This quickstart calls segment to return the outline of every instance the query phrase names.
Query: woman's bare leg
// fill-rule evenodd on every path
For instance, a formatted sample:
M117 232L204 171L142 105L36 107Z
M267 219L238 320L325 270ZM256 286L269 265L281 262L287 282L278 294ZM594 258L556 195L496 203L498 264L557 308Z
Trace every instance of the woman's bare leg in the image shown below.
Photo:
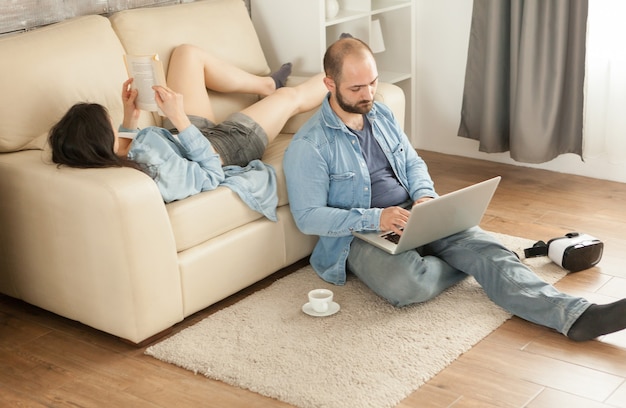
M319 74L294 87L283 87L278 89L273 93L256 103L240 111L251 118L256 122L264 129L270 142L277 136L284 126L288 119L296 114L308 111L313 109L320 105L328 91L323 81L324 74Z
M276 89L276 81L270 76L264 77L251 74L237 67L214 56L195 46L186 44L177 47L173 52L169 64L167 82L169 88L183 95L186 114L201 116L213 121L215 119L209 96L206 91L207 88L215 91L227 93L249 93L264 96L272 94Z
M294 87L282 87L276 90L276 83L271 76L263 77L251 74L231 64L217 58L197 47L190 45L181 45L173 51L170 61L167 82L170 89L182 94L186 113L203 117L215 122L215 117L206 88L223 93L249 93L264 96L260 101L246 108L242 112L250 117L264 129L270 141L274 139L284 126L288 119L296 114L317 108L328 91L323 82L323 74L319 74Z

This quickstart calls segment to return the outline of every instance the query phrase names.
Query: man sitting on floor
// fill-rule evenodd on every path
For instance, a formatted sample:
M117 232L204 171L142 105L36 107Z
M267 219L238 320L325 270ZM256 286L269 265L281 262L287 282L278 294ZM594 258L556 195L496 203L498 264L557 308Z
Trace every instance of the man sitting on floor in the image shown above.
M378 71L372 52L365 43L349 36L344 36L330 46L324 57L325 83L329 93L319 110L295 135L283 158L291 211L299 228L303 233L320 236L310 259L311 264L321 278L334 284L345 284L347 271L352 272L377 294L396 306L428 301L468 276L474 276L493 302L523 319L552 328L579 342L626 328L626 299L605 305L592 304L585 299L564 294L540 279L518 259L516 255L503 246L491 235L476 227L433 242L420 249L391 255L362 240L353 238L352 232L373 230L401 232L410 213L400 205L408 201L416 205L438 197L425 163L418 155L388 108L374 101L378 80Z

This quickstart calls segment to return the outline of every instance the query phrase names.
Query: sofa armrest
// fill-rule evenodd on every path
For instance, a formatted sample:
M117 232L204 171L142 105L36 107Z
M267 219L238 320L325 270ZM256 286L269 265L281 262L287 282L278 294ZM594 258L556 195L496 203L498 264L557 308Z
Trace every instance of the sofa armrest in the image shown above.
M53 312L136 343L168 328L183 318L182 299L174 239L165 206L154 182L146 175L134 169L83 169L61 168L46 162L41 151L24 151L0 155L0 230L0 291Z
M375 97L376 100L385 104L391 109L399 123L402 125L404 124L405 110L405 96L403 90L396 85L390 83L380 82ZM286 124L281 132L287 134L295 134L300 128L313 114L317 108L310 111L298 114L291 118ZM286 86L294 86L308 79L308 77L290 76Z

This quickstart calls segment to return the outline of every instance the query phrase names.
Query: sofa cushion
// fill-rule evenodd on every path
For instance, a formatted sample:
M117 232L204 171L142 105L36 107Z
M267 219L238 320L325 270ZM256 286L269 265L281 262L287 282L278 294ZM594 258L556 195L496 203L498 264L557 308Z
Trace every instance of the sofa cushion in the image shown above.
M131 54L158 54L164 65L166 72L171 54L175 47L182 44L193 44L228 62L248 72L259 75L267 75L270 71L258 38L243 0L204 0L190 3L167 6L126 10L113 14L110 18L112 26L118 35L126 51ZM219 122L229 114L240 110L258 100L257 95L225 95L217 93L210 93L216 118Z
M101 16L87 16L77 18L24 33L0 37L0 87L4 96L0 102L0 152L8 152L31 148L41 148L42 144L32 142L37 138L38 142L45 141L45 136L52 125L58 121L71 105L80 101L101 103L109 109L115 123L122 122L121 84L127 77L122 57L123 49L108 20ZM20 97L6 97L11 95Z

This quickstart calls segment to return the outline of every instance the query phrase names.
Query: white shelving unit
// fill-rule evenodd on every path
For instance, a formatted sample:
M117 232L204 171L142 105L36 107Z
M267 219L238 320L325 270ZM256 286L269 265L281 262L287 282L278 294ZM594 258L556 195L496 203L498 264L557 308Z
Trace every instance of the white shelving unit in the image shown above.
M326 18L326 0L250 0L251 17L254 25L271 68L276 70L283 62L291 61L294 65L293 72L297 75L311 75L323 71L322 60L328 46L338 39L341 33L348 33L370 44L373 37L372 21L378 20L384 41L385 50L375 54L381 81L393 83L401 87L405 94L407 103L404 128L410 138L413 130L414 82L415 64L414 42L415 32L413 25L415 8L414 0L338 0L339 10L335 16Z

